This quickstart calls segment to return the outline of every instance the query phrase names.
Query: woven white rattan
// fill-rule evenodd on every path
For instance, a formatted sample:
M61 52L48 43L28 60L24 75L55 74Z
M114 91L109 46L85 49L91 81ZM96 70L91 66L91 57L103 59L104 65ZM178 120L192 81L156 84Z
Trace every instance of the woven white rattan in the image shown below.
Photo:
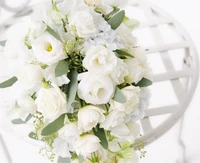
M177 99L177 103L165 103L165 105L157 106L155 104L151 105L149 109L145 113L145 118L141 121L141 125L143 129L143 135L140 139L147 145L151 143L160 137L164 134L181 118L188 107L194 93L198 80L199 69L198 58L196 50L194 45L188 34L180 24L172 17L170 15L151 4L140 0L136 1L134 0L127 9L130 16L134 16L133 15L132 11L136 10L140 11L143 15L146 18L142 21L138 19L141 23L135 34L138 32L143 34L141 37L145 37L144 32L139 32L145 29L150 32L154 42L154 44L146 47L142 44L144 43L139 41L139 45L144 48L144 53L150 58L154 55L160 58L159 62L155 66L155 62L151 63L151 59L149 62L153 69L158 69L160 64L164 67L165 71L158 73L154 73L154 79L153 80L154 84L152 87L156 88L156 84L159 84L159 88L163 88L163 91L170 96L171 90ZM178 38L178 41L170 42L166 42L162 32L166 32L160 30L161 25L166 27L175 33ZM4 30L16 21L14 17L10 17L10 21L0 21L0 35L4 34ZM183 49L178 53L181 53L179 58L174 59L170 52ZM166 117L156 122L156 126L153 125L153 118L161 117L166 114ZM176 67L176 62L181 62L182 67L178 69ZM171 89L166 89L166 81L170 85ZM10 7L6 6L5 9L12 10ZM31 12L26 8L25 13ZM161 97L158 101L166 100ZM6 159L8 163L10 162L10 159ZM15 12L19 11L21 10L16 9ZM0 142L3 142L3 139L0 139ZM2 143L4 147L4 149L6 144ZM177 55L174 52L173 55ZM154 93L152 88L152 94ZM6 155L8 156L8 151ZM11 134L15 135L14 133Z
M140 0L139 2L134 1L131 5L132 10L137 8L142 11L146 20L140 24L139 30L145 28L149 30L155 42L154 46L144 48L144 54L149 55L154 54L159 56L164 67L166 71L160 73L154 74L154 78L153 80L154 84L158 83L161 88L163 83L163 91L167 91L166 90L164 83L169 82L172 88L171 90L175 95L177 99L177 104L172 104L168 103L163 106L150 108L146 110L145 117L141 122L144 134L140 139L144 141L145 145L147 145L151 143L160 137L168 131L184 114L191 100L195 90L198 82L199 70L198 55L194 45L190 37L185 29L171 16L164 11L160 9L149 3ZM166 32L160 30L160 26L166 26L179 37L178 41L166 42L162 32ZM161 116L163 115L169 115L155 127L152 126L151 117L157 117ZM177 70L176 68L176 62L181 62L182 67ZM172 55L181 55L183 56L178 58L175 56L174 60ZM170 95L170 89L166 93ZM175 51L171 55L170 51ZM178 52L178 49L182 49L183 50ZM166 100L161 98L157 100ZM157 65L153 65L151 66L157 67ZM161 93L162 89L158 92ZM140 44L142 47L142 41Z

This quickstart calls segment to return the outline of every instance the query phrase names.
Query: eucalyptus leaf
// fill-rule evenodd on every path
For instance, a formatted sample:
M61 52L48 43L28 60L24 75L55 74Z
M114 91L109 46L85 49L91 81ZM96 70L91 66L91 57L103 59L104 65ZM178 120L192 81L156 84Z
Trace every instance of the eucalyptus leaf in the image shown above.
M68 87L67 92L67 97L68 107L71 107L71 104L74 102L76 95L78 84L78 79L77 81L78 74L75 70L71 70L71 72L70 72L68 77L70 81L70 82L67 87Z
M83 156L79 155L79 163L83 163L84 159L83 160Z
M102 127L101 129L99 124L95 127L97 128L93 128L93 131L95 135L99 138L101 142L99 143L101 144L103 148L107 150L108 148L108 142L106 137L105 132L103 128Z
M28 122L33 116L34 115L29 114L27 118L26 118L24 122L23 120L19 118L20 119L15 119L11 121L13 124L24 124Z
M134 58L134 56L122 50L115 50L115 51L118 55L123 56Z
M42 130L41 135L43 136L47 136L56 132L61 129L64 125L65 114L63 114L54 121L48 125Z
M3 40L5 41L0 41L0 46L5 47L7 40Z
M126 98L122 92L117 86L115 92L114 96L114 100L117 102L122 103L126 103L127 102Z
M58 33L55 32L51 27L47 25L47 27L46 31L54 37L61 42L63 42L61 38Z
M143 79L136 84L134 83L131 85L142 87L147 87L153 84L152 81L146 78L141 78Z
M16 81L17 83L18 78L17 80L17 77L13 77L1 83L0 84L0 88L6 88L12 86Z
M59 155L57 163L71 163L71 162L70 158L64 158L60 156Z
M67 61L63 60L59 61L55 69L55 77L59 77L65 74L67 75L67 74L69 70L69 63Z
M29 133L28 137L29 136L31 138L35 140L38 140L38 137L36 133L33 132Z
M108 23L109 25L110 23L111 28L115 30L116 29L120 26L123 21L123 20L125 16L125 11L123 10L119 12L112 17L107 21Z

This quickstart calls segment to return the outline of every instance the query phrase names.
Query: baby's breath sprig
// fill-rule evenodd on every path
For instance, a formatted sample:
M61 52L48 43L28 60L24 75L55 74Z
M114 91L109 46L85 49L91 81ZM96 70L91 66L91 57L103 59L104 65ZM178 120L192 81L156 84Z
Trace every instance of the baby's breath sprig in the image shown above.
M137 139L133 145L132 146L134 149L140 151L141 155L140 153L140 158L144 158L147 152L145 151L143 151L143 150L145 146L144 141Z

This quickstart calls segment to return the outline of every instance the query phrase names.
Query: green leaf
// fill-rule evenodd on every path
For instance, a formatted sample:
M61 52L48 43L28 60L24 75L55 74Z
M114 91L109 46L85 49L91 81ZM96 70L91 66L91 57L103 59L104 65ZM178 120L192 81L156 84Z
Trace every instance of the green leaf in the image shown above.
M83 163L84 159L83 160L83 156L79 155L79 163Z
M105 16L106 21L107 20L111 18L109 17L111 17L115 14L121 9L118 8L114 8L114 10L110 12L110 13Z
M101 142L99 143L101 144L103 148L107 150L108 148L108 142L106 137L105 132L103 128L100 128L100 127L99 123L96 128L93 128L93 131L95 135L99 138Z
M61 38L58 33L55 32L51 27L47 25L47 27L46 31L54 37L61 42L63 42Z
M125 11L123 10L119 12L112 17L108 20L108 24L110 24L111 28L115 30L116 29L118 28L123 21L123 20L125 16Z
M65 114L63 114L54 121L48 125L42 130L41 135L43 136L47 136L56 132L61 129L64 125Z
M116 87L115 94L114 93L114 98L113 99L117 102L122 103L126 103L127 102L126 98L122 92L118 87Z
M115 50L115 51L118 55L123 56L134 58L134 56L122 50Z
M11 121L13 124L24 124L28 122L33 116L34 115L29 114L27 118L26 118L24 122L23 120L19 118L20 119L15 119Z
M143 87L147 87L153 84L152 81L146 78L141 78L143 79L136 84L134 83L131 85L136 86Z
M5 41L0 41L0 46L5 47L7 40L3 40Z
M17 77L13 77L1 83L0 84L0 88L4 88L12 86L16 81L17 83L18 78L17 80Z
M28 137L29 136L31 138L35 140L38 140L38 137L36 133L33 132L29 133Z
M55 72L55 77L59 77L65 74L67 75L67 74L69 70L69 65L67 61L63 60L62 60L60 61L59 61L56 67Z
M71 162L70 158L64 158L60 156L59 155L57 163L71 163Z
M74 102L76 95L77 90L78 82L77 78L78 74L76 71L73 70L69 73L69 77L68 77L70 81L70 83L68 85L67 93L67 97L68 107L71 107L71 104Z

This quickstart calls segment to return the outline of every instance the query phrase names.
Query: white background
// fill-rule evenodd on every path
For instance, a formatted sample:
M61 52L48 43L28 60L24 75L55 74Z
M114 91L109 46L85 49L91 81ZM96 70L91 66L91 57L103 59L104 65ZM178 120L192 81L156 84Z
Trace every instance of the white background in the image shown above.
M161 138L147 147L146 148L147 152L146 157L139 162L142 163L187 163L199 163L200 161L200 104L199 100L200 96L200 85L198 85L196 92L192 101L185 115L184 124L183 135L183 139L185 143L186 147L186 158L185 162L181 162L182 155L182 150L178 143L178 139L179 123L175 126L166 134ZM198 52L200 52L200 18L199 20L200 13L199 4L200 4L199 0L148 0L157 6L165 10L178 20L186 29L192 38L197 48ZM22 142L10 136L6 136L6 140L12 157L13 163L37 163L47 163L49 162L38 154L38 149L29 145L25 142ZM2 158L0 152L0 163L5 163ZM36 2L36 0L33 1Z

